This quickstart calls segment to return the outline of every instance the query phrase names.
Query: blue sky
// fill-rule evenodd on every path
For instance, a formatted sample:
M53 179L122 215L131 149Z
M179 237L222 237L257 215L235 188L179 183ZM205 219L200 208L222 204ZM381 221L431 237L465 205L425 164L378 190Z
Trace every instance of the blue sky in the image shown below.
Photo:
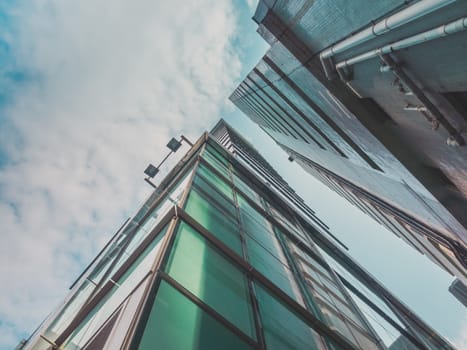
M150 192L141 174L148 162L157 162L164 153L167 140L182 133L194 139L224 116L266 151L271 161L304 196L361 259L375 266L375 275L379 273L410 302L420 302L416 309L435 319L432 324L453 340L457 340L463 316L455 306L443 298L450 279L401 246L398 252L400 268L409 272L401 278L377 257L371 257L361 244L363 231L368 235L367 241L384 248L393 237L380 227L361 215L287 161L269 140L228 102L227 97L266 51L267 46L256 33L256 26L251 19L256 1L239 0L155 1L94 0L90 1L20 0L0 2L0 124L0 349L10 349L30 333L52 308L62 300L69 286L104 243ZM427 288L440 305L436 310L414 297L415 292ZM335 207L342 208L336 221ZM428 282L422 276L431 276Z

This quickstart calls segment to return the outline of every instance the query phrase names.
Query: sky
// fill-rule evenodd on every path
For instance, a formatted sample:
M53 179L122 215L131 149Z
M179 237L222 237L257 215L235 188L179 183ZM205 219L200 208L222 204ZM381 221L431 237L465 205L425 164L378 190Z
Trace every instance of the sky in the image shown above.
M405 277L401 278L395 264L381 264L373 272L410 301L422 290L429 289L432 300L414 300L422 305L417 307L436 323L451 340L461 345L461 321L467 323L464 313L445 300L450 279L410 251L377 224L348 205L341 199L305 174L297 165L288 163L285 154L228 102L228 96L268 48L256 32L256 26L251 19L256 0L177 0L165 1L143 0L81 0L2 0L0 6L0 159L0 350L12 349L23 337L28 336L40 322L63 298L72 282L127 217L131 216L152 190L143 180L143 171L149 162L157 163L166 153L165 145L171 137L183 134L193 140L223 116L263 150L271 162L333 229L351 248L351 253L370 264L378 260L360 244L365 233L365 242L386 247L399 244L397 260L404 264ZM169 161L166 169L175 162L175 158Z

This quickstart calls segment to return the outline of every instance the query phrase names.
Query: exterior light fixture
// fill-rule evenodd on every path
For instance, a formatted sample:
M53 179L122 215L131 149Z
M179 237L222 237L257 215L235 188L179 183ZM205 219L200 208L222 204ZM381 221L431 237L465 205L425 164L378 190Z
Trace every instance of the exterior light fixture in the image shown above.
M168 143L166 146L168 148L173 152L175 152L180 148L181 144L182 143L174 138L172 138Z
M159 169L154 166L155 165L149 164L145 170L144 173L145 174L149 177L152 178L159 172Z
M193 144L183 135L181 135L180 140L173 138L168 142L166 146L170 151L164 158L157 166L152 165L154 164L149 164L143 173L148 176L144 179L147 183L149 183L153 188L157 188L157 187L150 179L155 177L158 173L163 163L168 159L171 154L176 152L181 146L183 140L191 146L193 146Z

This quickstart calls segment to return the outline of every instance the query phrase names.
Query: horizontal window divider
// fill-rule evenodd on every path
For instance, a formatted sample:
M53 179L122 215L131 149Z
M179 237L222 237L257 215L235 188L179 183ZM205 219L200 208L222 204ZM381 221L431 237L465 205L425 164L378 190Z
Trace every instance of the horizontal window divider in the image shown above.
M55 342L58 348L64 343L73 332L81 323L86 317L110 290L114 285L109 281L96 296L92 301L84 306L77 314L70 324L57 338ZM115 309L111 314L108 319L112 317L121 307L122 305L126 303L128 299L139 287L152 273L150 270L145 275L135 286L124 299ZM96 332L105 325L106 321L103 324Z
M238 336L244 341L256 349L260 350L259 344L229 321L220 314L213 308L208 305L198 297L192 293L176 280L167 273L162 271L158 271L159 276L160 275L161 279L165 281L183 295L199 307L204 311L221 323L227 328Z
M178 208L178 215L182 220L191 226L212 244L237 265L241 267L251 277L265 286L277 298L291 309L312 328L330 338L343 349L353 350L355 348L345 338L335 331L331 329L323 322L317 318L306 309L295 301L272 282L236 253L203 227L193 218L181 208Z
M345 287L352 291L355 295L368 305L380 316L392 326L396 329L404 336L409 339L412 343L421 349L426 349L426 346L418 339L408 331L402 327L383 311L379 306L374 303L367 297L356 288L341 275L336 272ZM401 322L405 323L403 319L400 319Z
M65 330L57 337L56 341L57 345L61 345L81 322L82 322L87 315L102 299L113 287L115 284L110 280L118 281L128 269L137 259L142 252L147 248L152 241L161 231L176 215L175 205L169 210L151 232L125 262L107 282L97 292L89 298L81 308ZM149 270L142 282L153 271ZM129 295L137 288L136 286ZM141 280L137 285L138 287L141 283Z
M136 310L130 325L129 330L124 340L124 344L121 349L124 350L133 349L135 343L140 341L144 330L144 326L146 322L151 308L155 298L155 292L159 289L160 277L158 273L162 267L164 262L170 253L170 249L174 241L176 229L178 226L179 222L177 210L177 206L174 206L172 220L167 223L168 227L158 255L157 256L150 270L150 279ZM193 173L192 175L191 181L193 178Z

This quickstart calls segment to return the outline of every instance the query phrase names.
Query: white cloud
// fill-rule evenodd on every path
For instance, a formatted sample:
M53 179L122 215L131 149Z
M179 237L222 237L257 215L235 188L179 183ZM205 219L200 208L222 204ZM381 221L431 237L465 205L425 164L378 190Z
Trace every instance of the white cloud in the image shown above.
M459 349L467 349L467 313L463 320L461 325L460 325L458 334L456 338L454 339L453 344Z
M257 0L246 0L247 4L250 9L250 10L254 11L255 10L257 6L259 1Z
M10 161L0 169L0 216L1 220L0 255L0 349L11 348L19 331L30 332L63 296L68 285L112 233L148 192L142 173L148 161L159 161L168 138L184 133L194 139L216 120L239 76L241 65L231 43L237 27L238 13L231 2L218 0L170 1L132 0L53 1L32 0L19 3L10 13L17 24L14 35L4 36L16 61L15 66L21 68L31 77L12 93L12 103L5 108L1 127L0 147Z

